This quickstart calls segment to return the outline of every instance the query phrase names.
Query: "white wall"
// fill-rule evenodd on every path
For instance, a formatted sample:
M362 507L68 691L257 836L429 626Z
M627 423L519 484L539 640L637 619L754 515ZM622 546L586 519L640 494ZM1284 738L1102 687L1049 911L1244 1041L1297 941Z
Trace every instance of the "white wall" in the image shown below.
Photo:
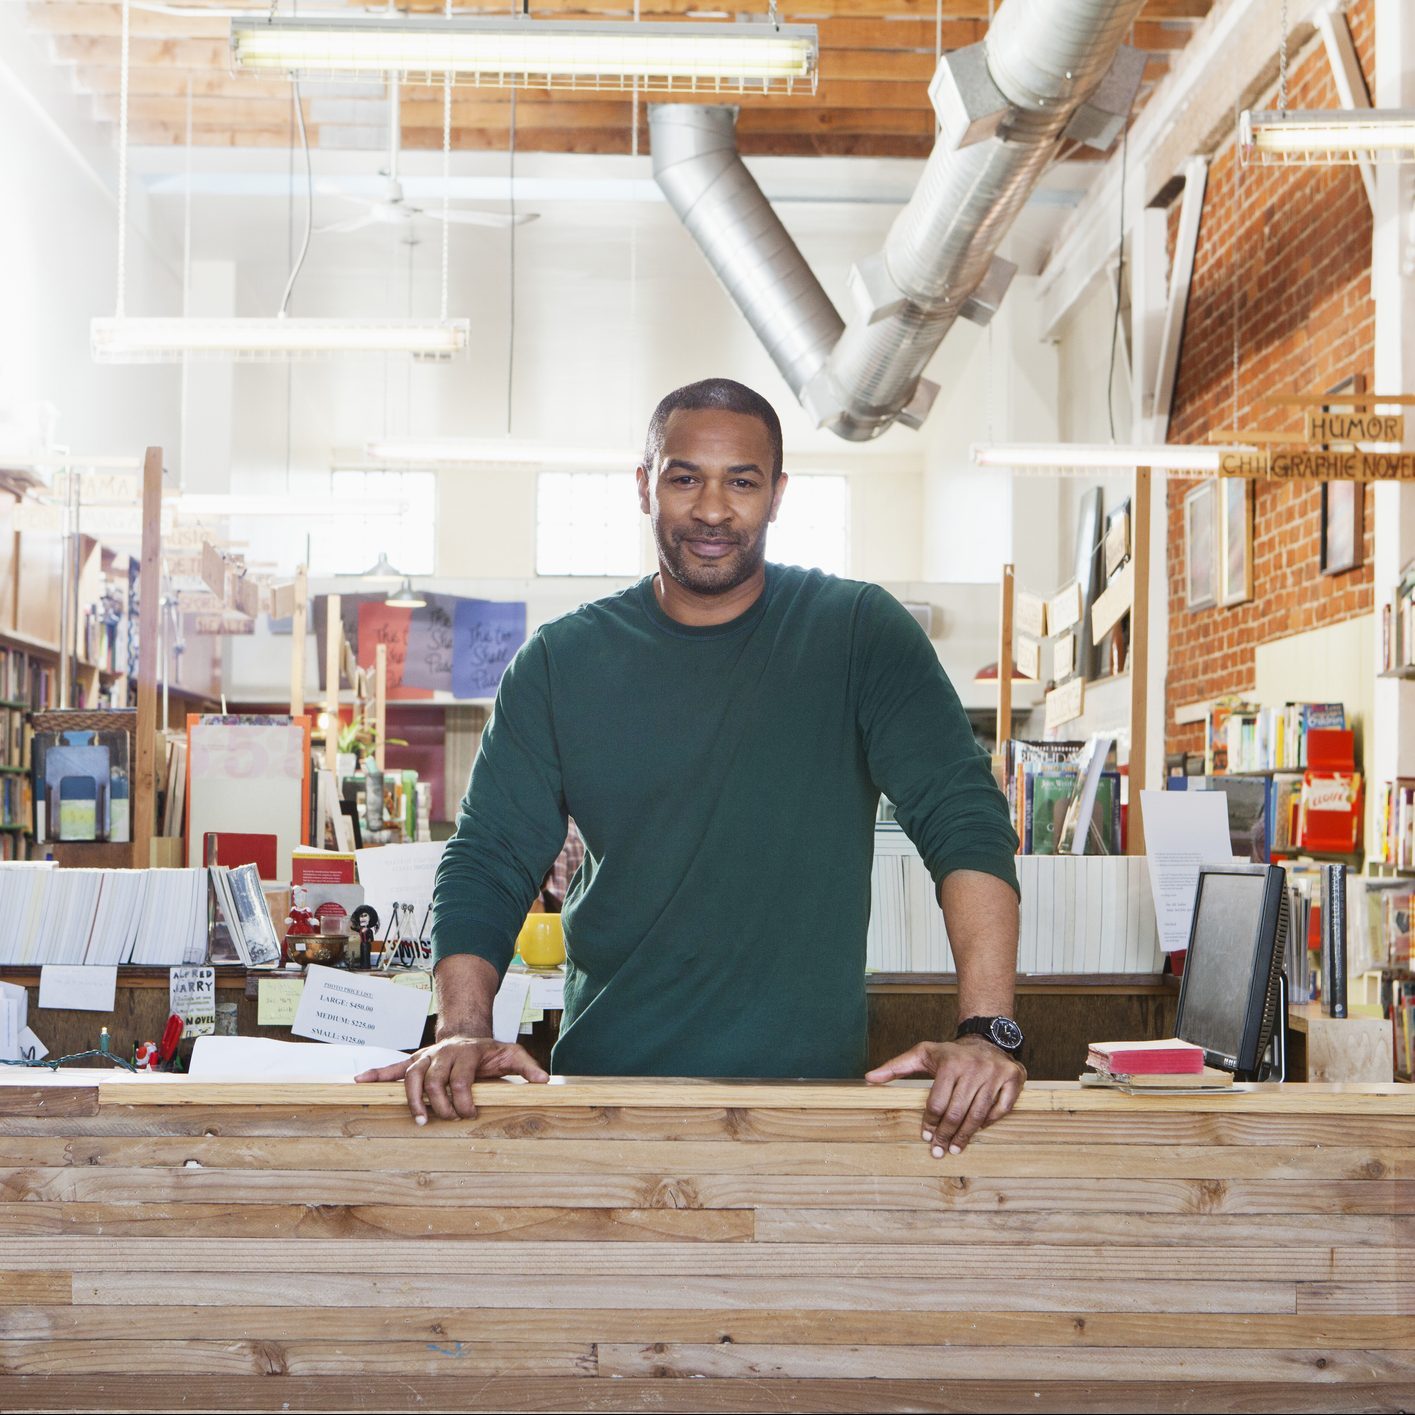
M0 228L0 454L35 450L50 422L56 444L87 453L140 453L149 444L176 454L180 371L173 367L95 366L89 355L89 320L114 313L116 281L116 154L97 138L97 130L25 27L25 5L0 3L0 191L7 193ZM180 273L173 246L160 230L153 234L148 202L141 190L134 190L130 207L127 302L130 313L174 313L180 309Z

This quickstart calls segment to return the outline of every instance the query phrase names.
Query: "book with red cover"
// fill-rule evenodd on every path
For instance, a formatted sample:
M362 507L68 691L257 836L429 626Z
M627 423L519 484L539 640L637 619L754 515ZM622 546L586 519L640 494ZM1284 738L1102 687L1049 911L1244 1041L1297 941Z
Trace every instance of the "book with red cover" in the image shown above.
M1104 1042L1089 1044L1088 1064L1101 1071L1119 1075L1157 1075L1200 1074L1204 1068L1204 1053L1201 1047L1171 1037L1163 1040Z
M273 834L226 832L206 832L203 837L204 863L208 866L219 865L234 869L249 864L255 864L260 880L276 881L277 836Z
M1307 770L1322 772L1353 772L1355 768L1354 745L1354 733L1351 729L1313 728L1307 732Z
M292 885L351 885L356 883L356 861L353 853L296 848L292 853Z

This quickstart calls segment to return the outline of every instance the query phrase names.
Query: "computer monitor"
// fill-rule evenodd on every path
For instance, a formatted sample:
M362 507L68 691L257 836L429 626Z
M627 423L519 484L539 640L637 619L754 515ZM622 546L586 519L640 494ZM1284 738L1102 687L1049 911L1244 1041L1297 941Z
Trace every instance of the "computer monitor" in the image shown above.
M1204 1049L1206 1065L1233 1072L1238 1080L1261 1080L1265 1072L1264 1057L1277 1026L1285 1027L1285 1018L1278 1019L1288 912L1285 870L1279 865L1201 867L1178 1007L1176 1036Z

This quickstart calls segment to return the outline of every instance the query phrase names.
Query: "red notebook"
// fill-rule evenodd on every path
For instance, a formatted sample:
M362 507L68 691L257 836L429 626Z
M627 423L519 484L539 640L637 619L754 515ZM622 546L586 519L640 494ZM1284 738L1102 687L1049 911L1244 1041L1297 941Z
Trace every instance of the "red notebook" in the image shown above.
M277 880L276 870L277 836L273 834L222 832L206 832L203 838L205 864L236 868L248 864L255 864L259 878L264 881Z
M1087 1063L1096 1069L1117 1075L1200 1074L1204 1068L1203 1048L1173 1038L1147 1041L1091 1043Z

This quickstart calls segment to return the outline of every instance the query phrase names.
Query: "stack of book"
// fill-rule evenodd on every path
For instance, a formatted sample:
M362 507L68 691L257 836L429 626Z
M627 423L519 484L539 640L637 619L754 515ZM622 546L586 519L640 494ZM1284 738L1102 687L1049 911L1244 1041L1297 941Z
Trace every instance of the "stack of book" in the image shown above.
M1069 809L1084 787L1082 756L1087 744L1079 741L1051 742L1010 739L1004 746L1006 794L1022 855L1053 855L1066 852L1062 836ZM1083 854L1119 854L1122 848L1120 782L1113 755L1108 755L1098 780L1089 832Z
M1288 702L1280 707L1264 708L1250 703L1229 701L1214 704L1205 721L1205 772L1210 775L1251 772L1300 771L1308 766L1308 734L1313 731L1346 728L1344 705L1339 703Z
M1401 868L1415 867L1415 778L1399 777L1380 786L1375 819L1378 838L1373 854L1381 863Z
M1232 1085L1232 1074L1205 1066L1203 1048L1174 1038L1148 1041L1091 1043L1088 1050L1087 1064L1092 1070L1081 1078L1084 1082L1126 1089L1210 1089Z
M1382 608L1382 672L1397 671L1415 665L1415 561L1406 566L1391 597Z

